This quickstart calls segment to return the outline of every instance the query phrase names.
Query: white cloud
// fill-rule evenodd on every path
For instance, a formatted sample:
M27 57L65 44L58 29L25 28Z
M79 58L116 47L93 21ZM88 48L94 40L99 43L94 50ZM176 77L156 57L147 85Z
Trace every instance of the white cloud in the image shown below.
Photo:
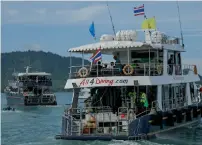
M87 21L91 20L98 19L101 14L105 11L107 11L105 5L100 5L102 4L98 5L93 5L85 7L83 7L79 9L50 9L44 8L36 9L30 8L32 9L20 9L20 11L14 9L10 10L11 9L4 8L2 14L3 12L3 17L2 22L3 24L8 23L33 23L53 24L60 24L77 23L83 21ZM14 17L6 17L9 16L11 15Z

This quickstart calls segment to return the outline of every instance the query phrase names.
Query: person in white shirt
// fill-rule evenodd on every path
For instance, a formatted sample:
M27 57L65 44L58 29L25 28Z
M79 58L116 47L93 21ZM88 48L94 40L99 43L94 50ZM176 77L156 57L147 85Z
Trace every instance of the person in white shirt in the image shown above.
M113 69L114 67L114 62L112 62L106 67L109 69Z

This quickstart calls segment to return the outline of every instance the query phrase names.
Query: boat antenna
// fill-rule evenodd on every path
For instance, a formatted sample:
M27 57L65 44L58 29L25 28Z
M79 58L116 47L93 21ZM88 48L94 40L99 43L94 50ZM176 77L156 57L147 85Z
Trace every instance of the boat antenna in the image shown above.
M178 15L180 27L181 38L182 42L182 46L184 49L184 44L183 35L181 21L180 12L178 0L175 2L177 3Z
M114 26L112 18L108 4L108 1L106 1L107 6L110 18L111 22L114 35L115 36L116 35Z
M29 68L32 68L29 66L27 66L23 68L26 68L26 73L29 73Z

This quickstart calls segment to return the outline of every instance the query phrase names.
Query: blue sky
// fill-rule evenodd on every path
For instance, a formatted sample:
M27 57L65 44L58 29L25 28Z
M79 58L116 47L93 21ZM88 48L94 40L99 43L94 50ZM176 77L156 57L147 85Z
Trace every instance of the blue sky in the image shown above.
M7 52L19 50L22 51L27 49L49 51L65 56L67 56L67 50L70 48L94 42L88 30L90 24L93 20L95 23L96 34L98 38L103 34L111 34L113 33L106 5L106 2L62 2L58 2L2 2L2 18L2 52ZM147 17L156 16L157 26L159 30L165 32L169 35L180 36L176 2L138 2L135 1L131 2L109 2L109 5L115 26L116 31L123 29L140 29L143 16L133 17L133 7L145 4L145 10ZM202 38L202 2L193 2L179 2L184 37L185 49L188 51L183 54L184 62L195 63L199 66L202 72L201 66L202 62L202 48L201 44Z

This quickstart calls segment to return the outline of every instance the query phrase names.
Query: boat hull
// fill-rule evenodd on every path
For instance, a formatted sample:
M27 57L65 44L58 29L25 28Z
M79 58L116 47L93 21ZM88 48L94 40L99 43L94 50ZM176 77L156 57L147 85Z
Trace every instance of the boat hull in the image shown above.
M31 98L30 96L30 98L31 102L27 102L25 98L22 94L14 94L6 93L6 98L8 107L9 106L34 106L43 105L41 106L46 105L57 105L57 102L56 101L50 102L41 102L39 98L35 96Z
M56 139L73 140L103 140L107 141L114 140L148 140L155 137L160 134L168 133L186 127L192 127L197 126L201 123L202 111L202 105L198 106L189 106L188 108L175 111L173 109L172 113L168 112L163 112L161 111L156 113L157 118L151 117L155 115L154 114L150 114L144 115L136 119L135 119L128 124L128 133L124 135L117 135L119 134L114 135L111 133L107 135L105 134L85 134L79 133L81 134L76 134L71 132L71 125L76 125L71 123L71 116L67 115L63 116L62 123L62 134L55 137ZM158 117L161 118L158 122ZM179 116L181 115L179 114L185 114L183 115Z
M7 93L6 96L7 104L8 106L19 105L24 105L24 96L19 94L11 95Z
M82 140L80 141L95 140L109 141L114 140L147 140L154 139L157 135L165 133L167 133L174 130L177 131L179 129L186 127L196 126L200 124L201 120L200 118L198 119L196 119L190 122L184 123L177 126L171 127L167 129L163 129L158 131L149 133L146 135L127 136L119 135L121 136L105 135L79 135L81 136L75 135L70 135L72 136L64 135L56 135L55 137L56 139L69 140Z

